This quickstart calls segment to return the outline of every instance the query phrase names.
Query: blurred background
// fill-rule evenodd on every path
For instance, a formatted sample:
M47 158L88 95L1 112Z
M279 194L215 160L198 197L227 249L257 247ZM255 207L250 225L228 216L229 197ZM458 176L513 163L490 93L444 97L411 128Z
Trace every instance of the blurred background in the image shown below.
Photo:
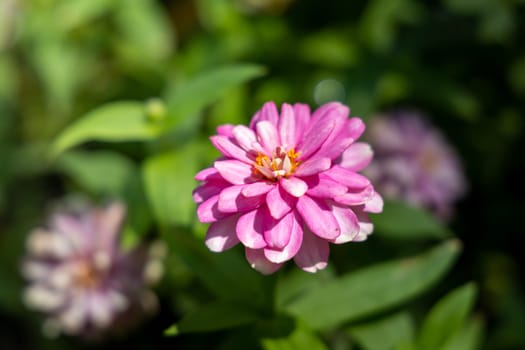
M192 175L219 155L210 146L207 138L220 123L245 124L264 102L304 102L314 108L328 101L338 100L351 107L351 114L370 122L376 115L403 108L422 112L457 151L467 182L467 194L453 205L454 217L443 226L463 243L459 259L434 288L408 305L417 319L446 292L471 280L479 287L472 313L485 324L480 349L525 349L525 296L522 231L518 223L523 211L525 79L525 0L357 0L353 1L275 0L0 0L0 348L7 349L133 348L243 348L258 348L237 333L223 331L167 337L162 332L201 302L213 300L212 293L194 272L179 243L169 238L185 234L202 241L206 226L196 223L191 191L196 185ZM22 296L26 282L20 272L28 233L35 227L43 226L56 203L79 198L99 203L118 198L128 204L128 218L123 234L124 244L132 246L141 240L163 239L168 247L164 278L156 288L160 309L128 333L92 343L70 335L49 340L42 331L42 315L25 307ZM62 147L59 157L49 157L49 149L63 130L97 107L117 101L129 101L143 105L150 119L170 118L172 129L153 139L132 133L127 136L84 135ZM365 244L334 248L330 270L319 277L325 279L375 263L416 253L433 244L435 237L400 237L390 233L384 222ZM347 349L371 348L335 332L321 334L328 348ZM154 197L160 188L169 198L159 205ZM178 154L162 153L176 148Z

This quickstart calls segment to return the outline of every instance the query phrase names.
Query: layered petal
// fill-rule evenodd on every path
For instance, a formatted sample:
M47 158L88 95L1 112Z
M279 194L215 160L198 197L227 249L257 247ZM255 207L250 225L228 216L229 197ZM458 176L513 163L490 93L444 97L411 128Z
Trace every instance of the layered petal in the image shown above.
M324 201L315 199L306 195L300 198L299 198L296 206L297 210L308 227L314 234L321 238L331 240L340 235L340 229L336 219L332 213L328 205Z
M263 249L255 249L245 248L245 255L247 260L250 264L251 267L265 275L271 274L281 268L282 264L280 263L274 263L268 260L265 255Z
M329 253L329 243L325 240L306 230L303 232L303 241L300 249L294 258L295 263L302 269L307 272L314 273L320 270L325 269L328 263Z
M236 245L239 241L236 234L236 227L239 216L237 215L232 215L224 219L213 223L212 223L208 229L205 241L206 246L213 252L221 252L229 249Z
M237 160L220 160L214 162L214 167L220 174L223 178L231 183L236 185L243 184L251 182L250 179L252 177L253 171L251 167L245 163Z

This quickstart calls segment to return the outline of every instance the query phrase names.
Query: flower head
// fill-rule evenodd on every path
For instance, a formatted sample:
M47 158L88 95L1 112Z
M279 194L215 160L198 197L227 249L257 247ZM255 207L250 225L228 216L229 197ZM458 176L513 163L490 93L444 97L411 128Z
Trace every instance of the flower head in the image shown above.
M465 193L466 186L460 162L455 152L447 142L441 133L436 129L422 116L414 112L404 112L400 111L387 116L379 116L371 121L367 134L368 139L374 148L375 154L374 160L367 169L366 172L380 192L386 197L405 200L415 205L424 207L430 210L438 217L444 220L450 218L452 211L452 203Z
M315 272L326 267L328 259L330 242L337 244L353 241L363 241L372 231L373 227L366 213L382 211L382 199L376 192L368 179L357 173L369 163L372 157L371 149L366 143L355 142L366 128L360 118L348 118L349 109L340 103L328 103L311 113L309 107L303 104L283 104L280 114L274 103L268 102L253 117L249 126L237 125L223 125L218 128L218 134L211 137L211 142L224 155L214 162L213 167L202 170L195 178L203 183L194 191L194 200L199 204L197 212L201 222L211 223L207 233L206 243L210 250L218 252L228 249L240 242L245 246L246 257L252 267L264 273L273 273L286 261L292 259L305 271Z
M156 296L146 287L160 277L162 252L160 248L140 246L134 250L124 251L119 246L119 233L125 210L123 205L115 203L103 209L86 208L79 213L59 212L52 216L49 229L34 229L27 238L27 248L28 252L23 265L23 272L29 283L24 294L26 304L30 307L46 313L48 317L44 325L44 330L52 335L61 332L74 335L79 334L89 337L98 337L108 331L121 329L128 325L144 311L152 311L156 305Z

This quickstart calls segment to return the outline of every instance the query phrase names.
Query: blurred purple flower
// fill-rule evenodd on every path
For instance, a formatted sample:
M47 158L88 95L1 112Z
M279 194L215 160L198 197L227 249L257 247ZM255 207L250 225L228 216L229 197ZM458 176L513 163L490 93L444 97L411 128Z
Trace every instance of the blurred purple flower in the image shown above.
M223 156L214 162L213 167L202 170L195 178L203 183L194 191L194 200L199 204L197 212L201 222L211 223L206 236L206 245L214 252L224 251L241 242L245 247L245 254L252 267L265 274L273 273L292 257L297 265L309 273L326 268L329 254L329 243L339 244L351 241L363 241L372 231L373 227L366 213L371 212L376 213L382 211L382 199L375 191L368 179L357 173L367 165L373 156L368 144L356 142L366 127L359 118L348 118L349 108L339 103L327 103L311 114L308 106L303 104L283 104L280 115L274 103L268 102L253 117L249 127L243 126L223 125L218 128L218 135L211 137L211 141Z
M125 207L119 203L114 203L103 209L87 208L78 213L59 212L51 217L50 229L34 229L27 238L27 254L23 266L23 272L29 283L24 294L25 303L30 307L46 313L48 317L44 325L44 331L51 336L62 332L68 334L97 338L109 332L125 329L140 318L141 313L155 310L157 303L156 296L147 288L161 277L163 268L162 262L163 250L162 245L140 246L132 250L125 251L119 247L119 232L125 213Z
M462 196L466 189L466 185L461 165L456 153L447 142L441 133L431 125L424 117L417 113L399 111L386 116L379 116L371 121L366 135L375 152L374 160L366 170L366 174L372 181L379 192L384 196L388 198L405 200L412 204L426 208L432 212L440 219L446 221L452 216L452 203Z

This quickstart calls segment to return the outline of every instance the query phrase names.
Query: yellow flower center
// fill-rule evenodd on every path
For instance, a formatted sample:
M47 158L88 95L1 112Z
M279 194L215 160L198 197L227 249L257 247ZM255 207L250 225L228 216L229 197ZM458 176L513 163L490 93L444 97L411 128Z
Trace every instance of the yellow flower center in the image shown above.
M285 151L282 147L278 147L272 152L272 156L271 158L264 154L258 152L254 165L254 172L257 174L261 174L267 178L273 180L277 179L281 177L286 177L292 174L300 163L296 158L300 155L293 148L287 151Z

